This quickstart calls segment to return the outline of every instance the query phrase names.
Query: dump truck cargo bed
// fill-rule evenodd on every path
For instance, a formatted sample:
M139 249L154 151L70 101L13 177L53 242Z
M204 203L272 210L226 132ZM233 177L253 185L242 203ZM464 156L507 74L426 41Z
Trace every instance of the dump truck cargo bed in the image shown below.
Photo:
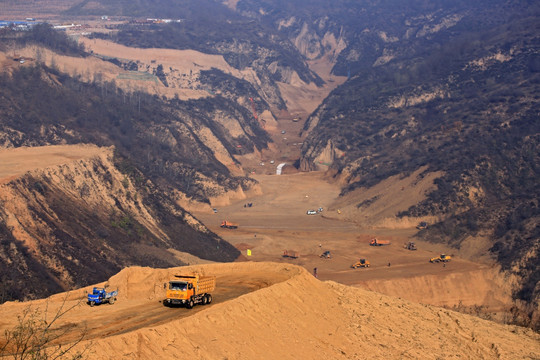
M195 290L196 290L196 294L207 293L214 291L216 282L216 277L214 276L207 276L199 278L198 285Z

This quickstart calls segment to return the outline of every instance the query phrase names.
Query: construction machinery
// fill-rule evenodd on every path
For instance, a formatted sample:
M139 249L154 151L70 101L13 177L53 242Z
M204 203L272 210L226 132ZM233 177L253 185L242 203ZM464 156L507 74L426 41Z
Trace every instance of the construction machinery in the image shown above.
M98 287L94 287L92 293L87 295L87 303L92 307L99 304L108 303L112 305L116 300L118 293L118 289L110 292L106 292L106 288Z
M330 251L324 251L320 256L320 258L327 259L331 259L332 257Z
M421 222L415 227L420 230L427 229L428 227L428 223L424 221Z
M367 260L363 258L360 259L355 263L351 265L351 268L355 268L353 269L360 268L366 268L370 266L370 262Z
M238 228L238 224L236 223L231 222L224 220L221 224L220 226L221 228L234 229Z
M438 256L430 259L430 263L448 262L451 260L451 256L443 254L442 254Z
M215 288L216 280L216 276L200 276L198 273L193 275L175 275L176 278L163 285L166 289L166 298L163 303L166 305L183 305L190 309L197 304L202 304L204 305L212 303L212 297L211 293Z
M285 258L290 258L294 259L298 258L298 253L296 251L290 250L284 250L283 255L281 255Z
M376 238L372 238L370 242L370 246L382 246L389 245L392 243L388 240L380 240Z
M404 248L408 250L417 250L417 248L414 242L409 242L404 244Z

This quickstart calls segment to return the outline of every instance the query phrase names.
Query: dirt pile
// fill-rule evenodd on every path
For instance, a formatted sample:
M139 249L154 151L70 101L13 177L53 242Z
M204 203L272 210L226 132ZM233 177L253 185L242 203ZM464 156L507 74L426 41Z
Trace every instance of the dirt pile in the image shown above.
M111 278L108 284L120 290L119 300L112 306L106 305L89 308L84 305L66 314L59 326L71 325L75 332L85 324L90 330L91 344L88 357L92 359L100 358L147 359L153 358L168 359L182 357L198 359L362 359L367 354L376 359L405 358L537 359L540 355L540 336L530 330L512 326L505 326L448 310L422 305L329 281L319 281L301 267L288 264L248 263L214 264L170 269L128 268ZM159 301L163 296L162 283L175 273L195 272L217 275L218 280L214 304L207 306L196 306L193 310L164 307ZM16 314L29 304L23 303L6 303L0 307L2 330L12 326ZM57 308L63 299L61 294L49 299L49 309ZM70 296L69 303L84 295L82 290ZM42 300L30 304L43 306L46 301Z

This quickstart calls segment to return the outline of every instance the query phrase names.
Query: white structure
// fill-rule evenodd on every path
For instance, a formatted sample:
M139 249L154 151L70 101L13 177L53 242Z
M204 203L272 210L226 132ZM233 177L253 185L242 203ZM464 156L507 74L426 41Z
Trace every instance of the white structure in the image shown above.
M281 175L282 171L282 168L287 164L285 163L281 163L277 166L276 171L276 175Z

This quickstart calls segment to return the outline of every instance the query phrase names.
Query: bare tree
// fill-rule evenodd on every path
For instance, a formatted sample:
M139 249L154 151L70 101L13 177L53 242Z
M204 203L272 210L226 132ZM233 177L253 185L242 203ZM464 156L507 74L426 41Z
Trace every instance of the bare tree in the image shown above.
M48 317L49 309L49 304L48 299L45 305L45 309L28 307L17 317L17 325L10 330L5 330L3 343L0 347L0 358L4 358L16 360L41 360L64 359L82 359L85 353L88 351L90 344L81 351L74 351L75 346L79 344L84 338L86 334L86 328L82 330L74 342L62 344L59 340L69 332L74 330L67 327L61 330L55 327L60 319L68 312L81 305L83 299L71 306L67 306L68 293L64 298L62 303L58 310L53 313L52 317Z

